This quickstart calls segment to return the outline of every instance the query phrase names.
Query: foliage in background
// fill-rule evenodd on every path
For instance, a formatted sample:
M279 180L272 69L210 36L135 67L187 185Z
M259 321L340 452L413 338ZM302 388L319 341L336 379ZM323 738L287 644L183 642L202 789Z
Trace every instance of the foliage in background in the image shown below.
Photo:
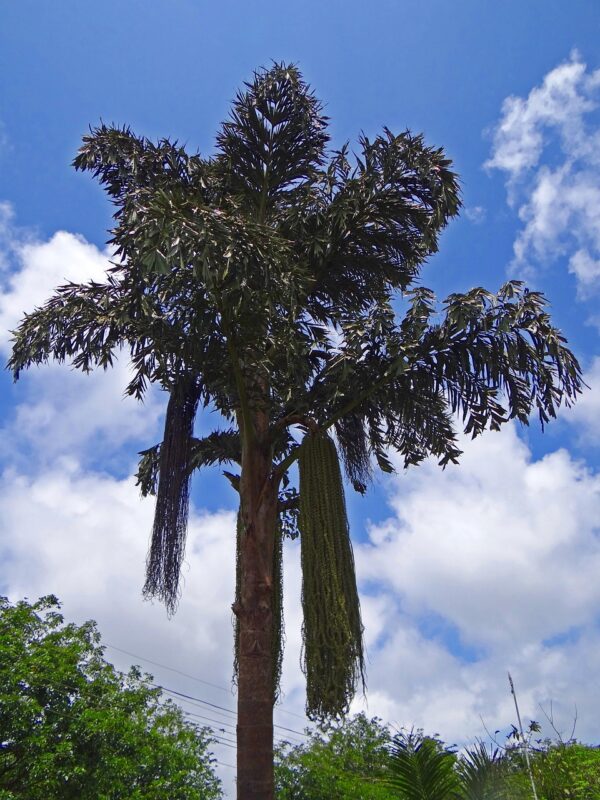
M186 722L180 708L171 702L161 702L160 694L135 667L125 676L104 660L100 637L92 621L80 626L64 623L56 597L48 596L31 604L25 601L13 605L5 598L0 599L0 800L216 800L221 797L220 784L214 773L207 732Z
M574 741L566 742L555 742L547 740L538 743L532 755L532 771L536 787L540 800L600 800L600 749ZM522 753L514 747L506 756L512 765L512 784L515 798L529 798L531 794L528 784Z
M421 730L401 731L394 734L378 718L369 719L360 714L337 725L325 725L311 733L306 744L293 746L289 743L278 749L275 773L278 800L454 800L532 800L531 787L520 743L510 734L506 747L487 746L481 741L458 753L434 736L425 736ZM600 800L600 749L573 741L566 742L539 740L531 748L532 767L539 800Z
M381 782L387 772L388 748L391 739L389 731L377 718L369 719L362 713L354 717L349 717L339 724L324 724L312 731L306 744L298 745L285 744L277 750L275 770L276 794L278 800L321 800L326 797L338 800L391 800L396 796Z
M210 742L207 731L188 724L176 704L161 701L160 694L135 667L125 676L105 661L95 623L65 624L56 598L50 596L33 603L0 601L0 800L217 800L222 796L208 749ZM480 742L458 754L435 736L425 736L422 731L393 732L378 719L360 714L337 723L325 723L309 733L306 744L283 744L277 751L275 773L277 800L500 800L531 800L531 791L520 740L513 727L506 747L489 748ZM539 740L531 745L532 768L540 800L600 800L600 749L572 741Z

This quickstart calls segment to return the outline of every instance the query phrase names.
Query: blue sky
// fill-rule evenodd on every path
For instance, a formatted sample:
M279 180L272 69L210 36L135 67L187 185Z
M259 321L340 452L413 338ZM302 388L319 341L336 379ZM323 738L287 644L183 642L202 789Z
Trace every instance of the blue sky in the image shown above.
M504 673L511 668L528 714L539 717L538 702L561 704L566 721L577 703L581 736L598 741L599 702L594 692L600 659L597 521L600 517L600 112L599 8L596 0L566 4L560 0L490 3L387 0L372 4L335 0L295 3L173 0L23 1L0 6L0 348L8 355L8 328L66 278L83 281L103 274L110 207L98 186L69 167L84 132L100 120L130 125L138 135L176 137L190 148L210 152L217 128L241 82L272 59L296 62L327 107L334 146L387 127L424 133L428 143L444 146L463 179L464 213L443 236L441 251L424 269L423 282L441 295L479 285L494 289L511 275L548 294L554 317L580 358L591 388L576 409L564 412L546 431L508 429L466 446L463 465L442 474L432 464L378 483L368 498L350 500L370 657L368 711L400 724L416 723L454 740L481 734L480 713L496 728L513 721ZM165 399L156 393L142 408L121 399L127 366L121 363L114 373L84 378L56 365L30 374L15 386L3 376L0 505L3 530L1 590L14 598L52 591L64 599L67 615L98 619L107 641L218 684L229 686L233 495L215 472L196 480L185 590L179 614L170 622L160 607L142 603L139 594L152 505L140 501L131 481L136 451L158 440ZM300 670L297 549L292 545L286 555L288 610L284 709L300 714L304 703ZM155 670L158 678L187 692L194 685ZM128 659L114 650L110 655L124 668Z

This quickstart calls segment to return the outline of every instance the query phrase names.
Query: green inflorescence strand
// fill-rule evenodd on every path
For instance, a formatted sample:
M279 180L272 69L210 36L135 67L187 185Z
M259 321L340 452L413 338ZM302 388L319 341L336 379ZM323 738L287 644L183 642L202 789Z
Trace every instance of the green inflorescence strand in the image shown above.
M301 540L303 628L303 667L307 680L307 715L312 719L336 718L346 714L359 682L364 683L363 631L342 479L335 442L326 434L310 433L304 441L299 455L300 505L298 524Z
M273 588L272 609L272 666L273 688L273 701L277 703L280 693L280 682L283 657L284 634L283 597L283 533L280 523L276 528L275 539L273 551L273 563L272 584ZM238 608L241 601L241 545L243 533L243 523L240 509L237 516L236 533L236 571L235 604ZM236 682L239 668L239 618L234 615L234 682Z

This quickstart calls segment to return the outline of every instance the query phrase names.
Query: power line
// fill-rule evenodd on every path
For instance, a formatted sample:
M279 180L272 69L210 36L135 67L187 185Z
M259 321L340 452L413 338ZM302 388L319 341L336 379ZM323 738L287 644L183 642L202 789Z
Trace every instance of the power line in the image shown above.
M225 720L217 719L193 712L186 709L183 709L184 714L204 720L228 727L229 728L236 729L236 725L231 722L226 722ZM291 740L294 742L301 743L301 741L295 737ZM278 739L279 742L287 741L287 739L282 739L284 738L280 737ZM188 700L183 702L189 702Z
M225 687L203 680L180 670L138 655L123 649L107 643L104 644L109 647L122 653L154 665L164 669L166 669L198 682L216 689L230 693L230 689L226 689Z
M210 731L209 740L212 743L223 744L227 746L232 746L235 750L237 747L235 740L226 738L222 733L229 733L225 731L221 732L215 729L211 726L203 726L203 731Z
M233 746L235 749L237 746L234 740L228 739L227 738L218 736L217 733L210 729L212 732L212 739L213 739L220 744L227 744Z
M205 720L229 727L235 729L236 725L226 722L222 720L216 719L192 712L188 711L187 709L183 709L184 713L185 714Z
M105 642L105 646L122 653L141 660L167 670L174 672L197 682L220 690L231 694L231 689L226 687L209 682L170 666L152 660ZM278 707L278 711L305 721L305 718L301 715L290 711L282 707Z
M213 718L190 711L186 708L182 708L184 715L193 717L215 723L236 730L236 725L230 722L220 719ZM295 736L288 736L276 735L277 733L275 730L274 741L279 744L288 742L294 744L303 744L302 740ZM179 701L182 702L193 702L188 700ZM222 730L230 735L230 731L226 731L223 729ZM206 726L204 727L212 728L212 726Z
M208 717L203 714L197 714L184 708L183 713L191 717L196 717L199 719L204 719L208 722L214 722L218 725L224 725L228 728L232 728L235 730L236 726L230 722L226 722L221 719L216 719L213 717ZM302 744L302 740L295 737L288 740L280 736L276 738L277 744L288 741L294 743ZM208 725L206 727L210 728L212 726ZM229 733L229 730L224 732ZM224 728L219 730L225 730Z
M235 717L238 716L236 712L232 710L214 703L192 696L186 694L176 690L168 688L163 685L151 683L151 685L164 691L170 694L185 698L189 701L209 706L213 708L218 709L222 712L225 712Z
M231 728L235 728L235 726L229 723L225 723L220 720L217 720L183 709L184 716L197 718L214 722L218 725L226 725ZM279 744L289 743L296 744L303 744L299 739L289 739L278 736L274 736L274 743ZM218 731L226 735L232 735L231 732L222 728L216 728L210 725L203 725L203 727L215 733Z
M218 744L221 746L224 746L235 750L237 749L235 745L228 744L224 742L220 742L219 740Z
M231 744L236 744L235 739L227 739L226 740L224 736L220 736L219 729L216 729L211 726L203 726L203 730L209 730L213 736L210 738L222 739L227 742ZM230 733L227 731L220 731L224 734Z
M218 738L215 734L211 738L212 745L217 747L222 745L228 747L232 749L237 749L235 745L231 741L227 740L222 740Z
M158 684L152 684L153 686L176 696L182 697L191 702L199 703L205 705L224 711L234 716L238 716L236 712L205 700L174 690ZM306 734L274 723L274 727L292 733L308 738Z

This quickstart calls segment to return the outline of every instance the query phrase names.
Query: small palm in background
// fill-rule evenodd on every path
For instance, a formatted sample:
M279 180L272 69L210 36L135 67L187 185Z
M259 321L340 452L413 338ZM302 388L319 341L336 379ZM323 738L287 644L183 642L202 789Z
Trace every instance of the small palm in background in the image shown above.
M458 797L462 800L517 800L524 795L521 787L517 787L511 779L510 765L506 761L498 748L487 748L483 742L479 742L465 751L458 760L456 768L461 787Z
M386 780L387 785L393 790L399 800L518 800L514 792L517 787L511 786L506 764L498 749L490 750L481 742L458 756L436 738L423 736L421 732L399 732L394 738L390 750L389 776Z
M425 736L420 732L413 731L407 732L401 731L393 739L390 750L391 758L389 769L390 773L386 781L391 789L395 791L399 800L455 800L460 797L460 781L456 768L456 755L445 747L438 739Z

